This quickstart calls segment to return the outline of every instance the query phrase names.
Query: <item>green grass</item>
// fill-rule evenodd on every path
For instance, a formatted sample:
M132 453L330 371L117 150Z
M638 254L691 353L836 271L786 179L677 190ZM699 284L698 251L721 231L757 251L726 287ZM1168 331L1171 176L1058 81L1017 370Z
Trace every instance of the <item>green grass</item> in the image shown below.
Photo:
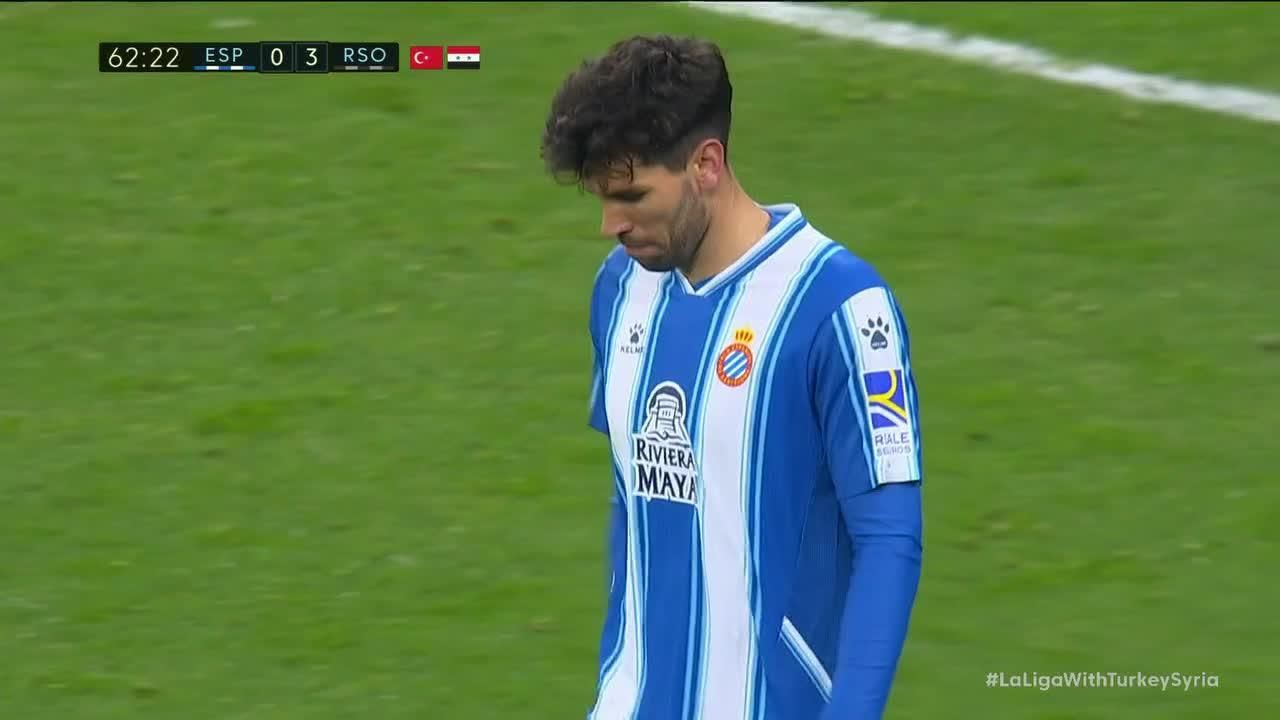
M590 700L603 593L602 546L609 479L605 447L584 425L589 366L585 322L591 276L606 249L592 202L543 178L536 147L549 97L566 70L616 37L657 30L711 34L726 48L736 81L735 167L761 202L797 201L818 226L876 263L901 295L912 329L923 406L928 480L926 572L889 717L1146 718L1256 717L1272 702L1275 515L1280 362L1277 133L1270 127L833 41L674 7L364 5L71 5L0 19L0 41L25 62L0 69L0 219L0 649L0 716L29 719L580 718ZM98 76L93 59L101 39L316 39L481 44L482 72L308 77ZM985 689L991 670L1218 673L1221 687L1194 691ZM1165 15L1130 11L1152 59L1180 57L1198 77L1224 79L1236 68L1224 56L1274 50L1264 28L1214 48L1166 25ZM1098 6L1048 23L1065 36L1072 21L1082 34L1113 11ZM1088 56L1115 61L1125 34L1090 40ZM255 24L221 31L210 22L231 16Z
M943 27L958 33L975 33L1036 46L1074 60L1088 60L1122 65L1137 71L1173 75L1192 80L1250 86L1280 92L1280 64L1274 63L1274 48L1280 47L1280 6L1265 2L1170 2L1157 5L1137 2L884 2L852 3L884 17Z

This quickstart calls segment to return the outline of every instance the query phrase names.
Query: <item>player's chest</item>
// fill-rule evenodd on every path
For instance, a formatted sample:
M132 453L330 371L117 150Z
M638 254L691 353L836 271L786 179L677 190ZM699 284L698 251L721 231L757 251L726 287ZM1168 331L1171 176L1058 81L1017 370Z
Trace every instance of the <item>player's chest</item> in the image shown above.
M753 439L768 425L786 421L793 412L777 399L786 396L804 397L795 384L803 381L801 354L774 306L745 295L716 302L670 304L666 306L625 308L610 336L610 350L605 368L605 406L615 458L632 493L652 500L711 507L739 507L724 494L736 492Z
M748 413L770 378L795 378L797 353L785 323L781 321L778 302L766 293L742 291L715 298L658 298L650 302L632 301L621 307L610 332L605 373L606 409L612 427L638 432L645 426L661 426L671 433L688 433L687 425L722 416Z

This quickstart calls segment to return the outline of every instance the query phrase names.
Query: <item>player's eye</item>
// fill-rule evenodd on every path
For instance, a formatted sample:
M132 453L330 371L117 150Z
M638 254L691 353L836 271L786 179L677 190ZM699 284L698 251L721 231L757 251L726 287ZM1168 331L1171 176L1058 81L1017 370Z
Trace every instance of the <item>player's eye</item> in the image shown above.
M620 201L626 203L635 203L640 201L646 196L647 192L643 191L626 191L617 194L615 197Z

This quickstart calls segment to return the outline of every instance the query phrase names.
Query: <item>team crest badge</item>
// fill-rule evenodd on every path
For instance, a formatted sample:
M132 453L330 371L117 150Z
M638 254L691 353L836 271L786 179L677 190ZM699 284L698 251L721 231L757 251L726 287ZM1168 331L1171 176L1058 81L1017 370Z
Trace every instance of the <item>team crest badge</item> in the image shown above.
M754 365L754 355L750 345L754 339L754 335L750 329L743 327L735 331L733 341L722 350L716 362L716 375L723 384L730 387L737 387L745 383L750 376Z

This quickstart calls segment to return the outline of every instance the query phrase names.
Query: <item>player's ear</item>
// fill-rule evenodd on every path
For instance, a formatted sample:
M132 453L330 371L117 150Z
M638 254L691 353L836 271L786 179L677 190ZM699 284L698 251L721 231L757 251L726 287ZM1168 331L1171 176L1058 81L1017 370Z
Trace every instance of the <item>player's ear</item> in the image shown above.
M709 139L699 144L692 155L690 163L692 175L699 188L704 191L715 190L723 180L725 173L723 145L717 140Z

